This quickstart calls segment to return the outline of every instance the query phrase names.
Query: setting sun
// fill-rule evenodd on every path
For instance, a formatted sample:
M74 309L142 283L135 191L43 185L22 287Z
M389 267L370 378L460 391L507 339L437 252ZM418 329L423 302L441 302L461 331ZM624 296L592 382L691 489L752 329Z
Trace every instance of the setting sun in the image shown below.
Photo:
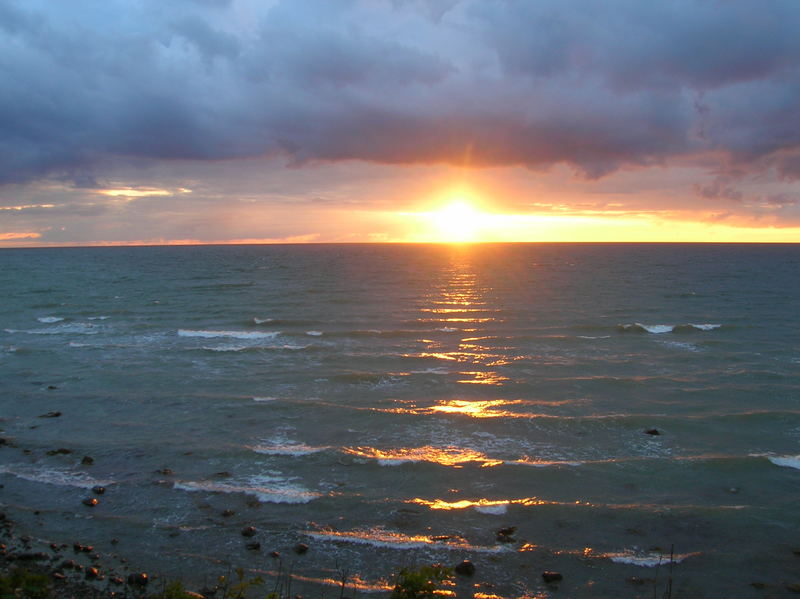
M431 222L434 226L440 241L447 242L469 242L478 240L481 224L481 213L465 200L456 199L437 211L430 213Z

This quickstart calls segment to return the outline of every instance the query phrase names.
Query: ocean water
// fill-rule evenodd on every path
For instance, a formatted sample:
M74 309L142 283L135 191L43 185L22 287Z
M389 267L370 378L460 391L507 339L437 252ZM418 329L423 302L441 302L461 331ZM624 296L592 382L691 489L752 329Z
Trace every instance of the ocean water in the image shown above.
M232 566L263 573L292 570L294 588L308 596L339 595L334 583L346 575L348 596L385 593L399 567L472 560L475 576L459 578L452 591L461 597L649 597L664 592L671 573L674 597L760 597L754 581L779 590L800 576L800 461L800 245L516 244L512 245L334 245L27 249L0 251L0 437L0 507L37 540L92 543L99 551L123 555L138 567L203 584ZM98 483L108 488L93 509L80 503ZM558 570L565 578L555 586L543 583L543 570ZM251 524L259 532L247 540L239 532ZM298 542L310 546L303 556L291 551ZM498 539L498 530L514 526L515 533ZM260 552L244 546L259 541Z

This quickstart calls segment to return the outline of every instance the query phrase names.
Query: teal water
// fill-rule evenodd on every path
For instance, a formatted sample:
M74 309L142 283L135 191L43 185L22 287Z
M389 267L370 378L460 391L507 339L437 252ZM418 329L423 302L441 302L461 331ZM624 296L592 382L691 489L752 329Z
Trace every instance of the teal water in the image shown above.
M751 581L782 587L800 576L792 549L800 545L800 326L800 245L522 244L460 246L339 245L42 249L0 251L0 435L14 445L0 448L0 503L34 538L65 541L80 537L152 570L198 579L233 563L255 571L276 569L272 549L299 574L296 587L314 596L336 592L321 582L347 571L363 593L378 592L400 566L471 559L478 572L456 588L462 596L651 597L674 547L674 591L688 597L759 596ZM239 530L256 525L261 551L247 550ZM108 488L94 509L80 504L96 483ZM565 575L558 587L545 585L539 574L555 568ZM513 542L498 542L497 529L516 525ZM300 557L290 551L300 541L311 549ZM628 580L659 578L637 587ZM73 453L47 455L59 447Z

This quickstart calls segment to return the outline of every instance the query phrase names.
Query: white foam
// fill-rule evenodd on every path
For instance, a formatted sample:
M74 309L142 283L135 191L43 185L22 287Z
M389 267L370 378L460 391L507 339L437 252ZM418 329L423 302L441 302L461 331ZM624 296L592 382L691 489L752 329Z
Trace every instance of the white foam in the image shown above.
M272 402L277 400L277 398L275 397L252 397L253 401L258 402Z
M720 324L690 324L690 326L703 331L708 331L717 329L723 326Z
M257 453L268 455L278 455L298 457L315 453L326 450L328 447L314 447L303 444L277 444L275 445L261 445L251 446L250 449Z
M502 515L507 513L508 503L503 503L495 505L487 505L483 506L479 505L473 507L475 511L483 514L498 515Z
M641 553L628 550L616 553L612 553L600 554L595 557L609 558L612 562L639 566L644 567L654 567L660 565L667 565L671 562L676 564L695 554L686 554L672 555L670 560L670 555L651 553Z
M100 316L96 316L88 317L88 320L105 320L111 318L108 316L102 315Z
M263 324L272 322L275 320L272 318L262 318L254 317L253 320L255 324Z
M173 488L191 492L229 493L231 494L240 493L256 497L261 503L290 504L305 504L321 496L320 493L313 492L293 484L282 478L259 475L242 480L233 480L225 482L199 481L178 481L174 483Z
M652 325L647 325L639 323L635 325L640 327L646 331L653 334L661 334L671 332L673 331L674 327L673 325L656 324Z
M178 329L177 335L183 337L210 338L225 338L248 339L262 339L273 338L279 335L281 332L265 332L243 331L215 330L198 330Z
M306 531L305 535L321 541L342 542L356 544L369 545L374 547L403 550L429 547L460 551L469 551L479 553L499 553L513 551L509 547L501 545L489 546L475 546L458 537L444 537L440 538L421 535L411 536L379 528L365 530L343 531Z
M29 329L25 330L17 329L4 329L5 332L10 333L41 334L95 334L98 332L91 323L70 323L41 329Z
M7 466L0 466L0 473L8 474L28 481L55 485L90 489L95 486L104 486L112 484L115 481L95 479L83 472L78 472L45 468L33 468L25 465L13 466L15 465Z
M310 330L312 331L306 331L306 335L313 336L321 336L324 334L320 331Z
M446 327L441 327L443 328L438 328L437 331L448 333L456 332L457 330L456 328Z
M778 466L800 469L800 455L795 456L786 456L776 457L772 456L768 457L769 461Z
M43 317L38 317L36 320L42 323L54 323L59 322L64 320L64 318L63 317L51 316L47 316Z

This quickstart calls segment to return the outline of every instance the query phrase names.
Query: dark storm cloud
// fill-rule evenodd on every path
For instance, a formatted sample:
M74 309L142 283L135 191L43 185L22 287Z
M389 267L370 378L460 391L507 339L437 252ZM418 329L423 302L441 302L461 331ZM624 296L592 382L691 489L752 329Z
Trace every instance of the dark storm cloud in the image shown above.
M0 0L0 182L22 182L44 177L72 177L77 185L89 187L108 158L217 160L286 153L293 162L354 159L395 164L522 165L537 169L564 162L592 179L624 166L661 164L711 153L719 158L716 170L743 173L771 168L786 179L800 178L800 35L800 4L791 0L743 1L687 0L647 3L636 0L593 1L451 0L275 0L183 0L171 3L82 0L63 4L40 0ZM708 188L697 193L731 198L727 191Z

